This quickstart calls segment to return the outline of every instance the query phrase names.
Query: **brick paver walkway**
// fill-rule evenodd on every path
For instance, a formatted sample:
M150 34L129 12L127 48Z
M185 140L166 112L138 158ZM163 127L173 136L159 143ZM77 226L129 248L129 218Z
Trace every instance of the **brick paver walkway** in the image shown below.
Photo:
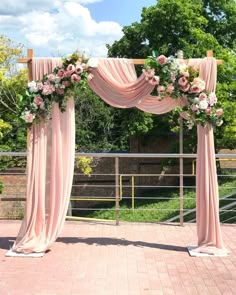
M129 223L121 223L120 227L112 224L73 222L66 222L62 235L53 245L50 251L42 258L8 258L4 256L19 230L20 222L0 221L0 294L25 295L31 294L50 295L54 294L103 295L142 295L175 294L183 295L206 294L216 295L221 294L236 294L236 226L222 226L223 236L226 246L231 252L228 257L190 257L186 249L187 245L196 244L196 225L187 225L183 227L172 225Z

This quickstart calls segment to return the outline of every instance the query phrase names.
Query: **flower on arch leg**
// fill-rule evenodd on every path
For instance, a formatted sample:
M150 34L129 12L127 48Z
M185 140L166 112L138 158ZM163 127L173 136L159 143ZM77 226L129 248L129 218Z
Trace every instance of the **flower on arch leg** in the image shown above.
M216 110L216 115L218 116L222 116L223 114L223 110L224 109L220 108Z

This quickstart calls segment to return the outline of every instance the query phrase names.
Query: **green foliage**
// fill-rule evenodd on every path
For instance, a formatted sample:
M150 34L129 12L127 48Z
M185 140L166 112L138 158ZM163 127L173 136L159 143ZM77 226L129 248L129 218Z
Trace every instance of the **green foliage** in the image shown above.
M9 132L12 128L10 124L6 122L4 122L1 118L0 120L0 139L2 139L4 135L4 133L5 133Z
M92 167L91 167L93 162L93 158L91 157L77 157L75 160L75 166L81 170L85 175L90 176L92 172Z
M3 184L0 180L0 195L2 193L3 189Z
M25 90L27 83L27 79L26 70L22 70L16 71L16 60L22 53L22 45L15 45L11 40L4 36L0 36L0 61L1 59L0 68L0 112L1 116L0 123L0 130L1 136L0 147L0 151L26 151L26 130L22 127L22 123L18 115L19 101L19 97ZM5 169L9 167L25 166L25 159L21 159L12 157L0 157L0 169Z
M1 35L0 36L0 80L2 80L6 74L9 76L11 76L15 74L16 70L15 66L12 66L15 64L16 58L20 56L22 52L22 45L18 44L17 47L7 36Z
M82 89L77 89L75 93L75 100L76 140L77 150L85 152L92 151L90 152L109 151L123 151L128 149L128 140L130 135L138 135L146 133L152 125L151 115L147 114L136 109L128 109L124 110L113 108L107 105L87 86Z

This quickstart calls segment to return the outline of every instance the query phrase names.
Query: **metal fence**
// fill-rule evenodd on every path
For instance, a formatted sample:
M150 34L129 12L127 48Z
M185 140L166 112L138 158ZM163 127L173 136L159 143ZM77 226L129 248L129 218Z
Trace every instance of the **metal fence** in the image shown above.
M77 153L75 157L89 157L93 158L91 175L87 176L76 168L68 212L67 219L82 220L109 220L119 224L119 220L154 222L178 222L181 226L185 222L195 222L195 168L196 154L148 154L114 153ZM0 219L21 219L24 214L26 187L26 176L25 172L26 160L26 153L0 152L0 193ZM216 154L220 197L220 217L222 222L231 223L236 223L236 154ZM1 182L4 187L1 189Z

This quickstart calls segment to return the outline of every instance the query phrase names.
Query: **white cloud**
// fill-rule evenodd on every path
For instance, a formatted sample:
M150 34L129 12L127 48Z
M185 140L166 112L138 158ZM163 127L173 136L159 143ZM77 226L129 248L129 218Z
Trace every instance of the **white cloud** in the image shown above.
M58 2L63 4L64 3L68 2L68 0L26 0L22 1L16 0L1 0L0 3L0 14L3 15L17 15L31 11L47 11L53 9L54 7ZM100 2L104 0L73 0L73 2L83 4L83 5L93 3Z
M40 10L35 10L39 1L27 0L28 5L34 2L31 10L17 15L0 15L0 26L4 26L5 32L15 36L17 40L22 42L33 48L38 52L44 52L44 55L55 55L58 53L62 55L67 54L79 48L82 51L94 56L105 56L107 52L105 44L111 44L116 40L121 38L122 34L122 28L118 23L110 21L96 22L91 16L89 9L79 3L98 2L99 0L55 1L49 2L53 4L48 11ZM46 0L41 0L40 3L50 3ZM1 11L2 2L0 3L0 9ZM12 0L8 1L11 5Z

